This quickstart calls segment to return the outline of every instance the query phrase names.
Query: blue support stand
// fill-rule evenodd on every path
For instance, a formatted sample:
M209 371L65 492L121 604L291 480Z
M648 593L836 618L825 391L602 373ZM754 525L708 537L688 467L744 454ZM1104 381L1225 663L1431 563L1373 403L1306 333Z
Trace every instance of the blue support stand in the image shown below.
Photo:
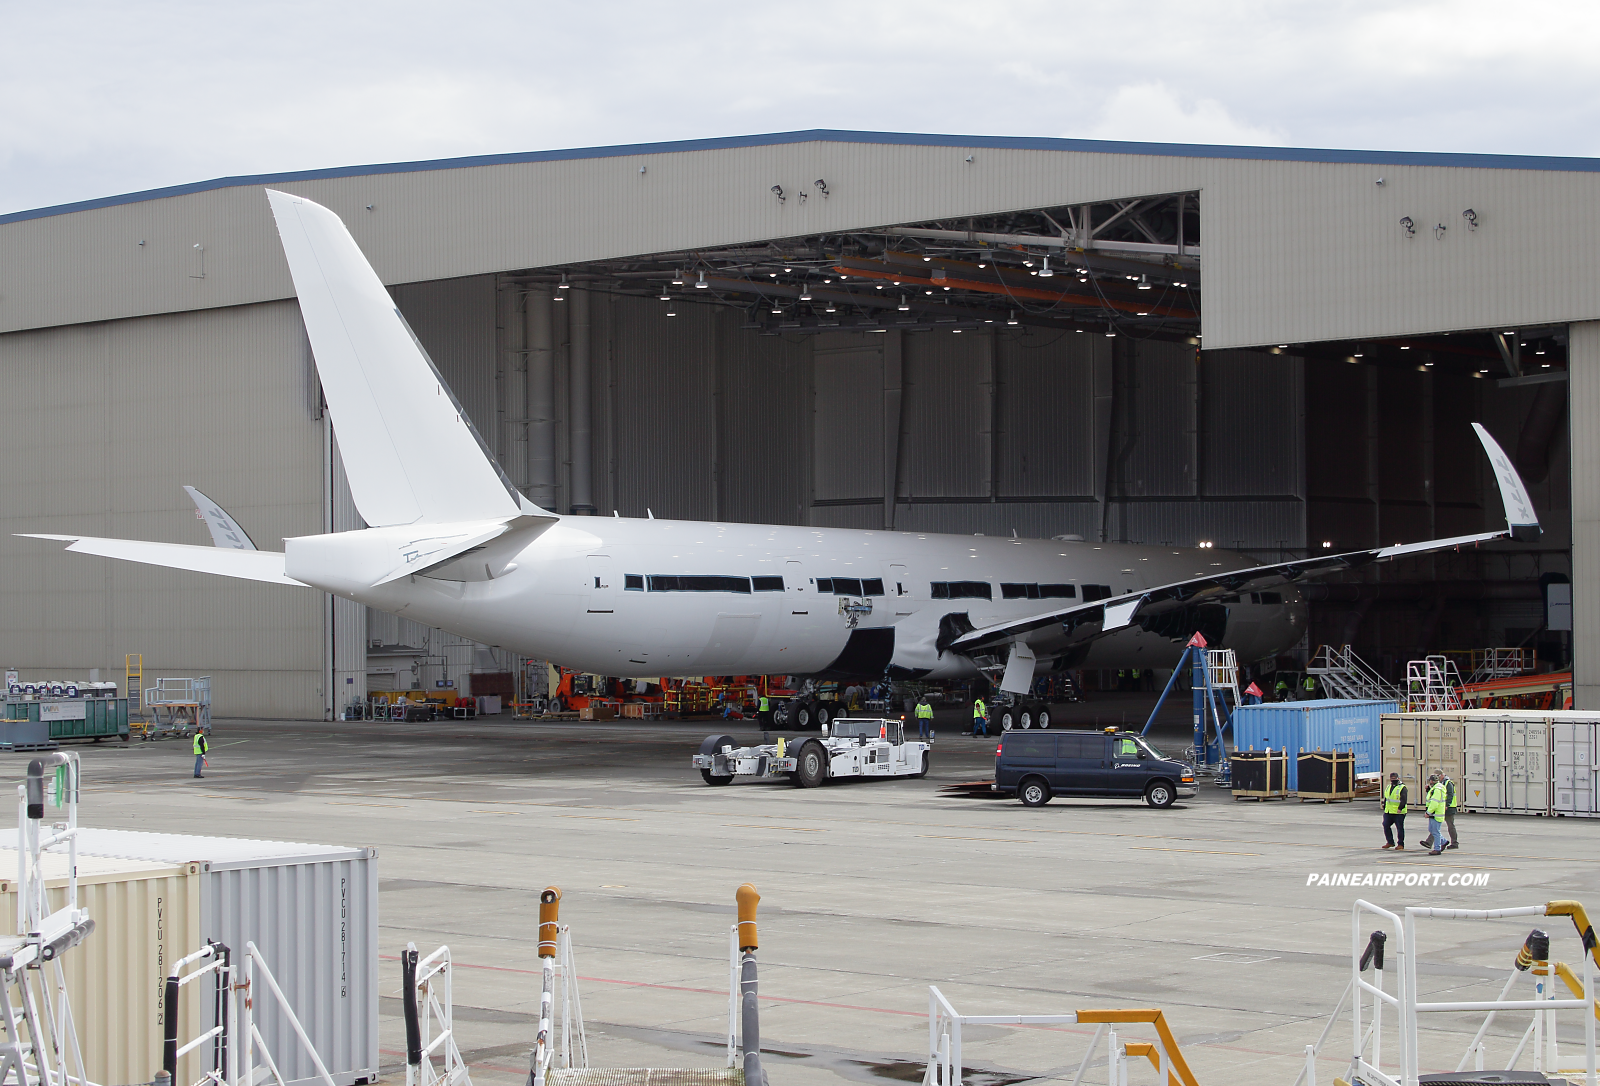
M1219 772L1218 784L1227 784L1231 767L1227 757L1225 735L1231 728L1231 709L1219 690L1212 685L1205 648L1191 643L1186 648L1141 733L1147 734L1186 665L1192 667L1193 721L1194 736L1193 743L1197 766L1216 766ZM1208 741L1206 735L1206 717L1212 710L1220 724L1217 734Z

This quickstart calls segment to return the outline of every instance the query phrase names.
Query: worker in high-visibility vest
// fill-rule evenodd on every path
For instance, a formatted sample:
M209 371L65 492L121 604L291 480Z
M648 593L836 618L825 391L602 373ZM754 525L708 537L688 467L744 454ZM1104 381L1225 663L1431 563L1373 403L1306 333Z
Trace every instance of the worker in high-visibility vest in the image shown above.
M764 691L758 698L758 721L762 730L770 730L772 723L772 713L769 698Z
M1443 774L1436 771L1429 777L1429 785L1426 797L1426 811L1429 825L1430 849L1429 855L1440 855L1446 843L1444 821L1447 808L1447 792L1442 780Z
M1315 699L1316 689L1316 679L1313 675L1305 674L1303 681L1304 696L1306 700L1311 700Z
M1275 701L1282 702L1289 700L1289 685L1286 679L1280 677L1277 681L1274 690Z
M1389 777L1389 782L1383 793L1382 809L1383 813L1383 827L1386 843L1384 849L1404 850L1404 822L1408 807L1407 787L1401 783L1399 774L1393 771Z
M915 714L918 722L918 729L919 739L929 739L931 736L933 720L933 709L925 693L919 697L915 710Z
M204 731L197 729L192 746L195 759L193 776L198 779L203 777L202 771L206 764L206 755L209 749L208 739Z
M1451 778L1444 774L1442 782L1446 789L1445 823L1449 838L1448 849L1455 849L1459 847L1459 838L1454 819L1456 814L1460 807L1461 799L1459 785Z
M975 698L973 704L973 717L972 736L977 738L981 727L983 736L987 737L989 733L988 727L989 723L989 716L987 707L981 698Z

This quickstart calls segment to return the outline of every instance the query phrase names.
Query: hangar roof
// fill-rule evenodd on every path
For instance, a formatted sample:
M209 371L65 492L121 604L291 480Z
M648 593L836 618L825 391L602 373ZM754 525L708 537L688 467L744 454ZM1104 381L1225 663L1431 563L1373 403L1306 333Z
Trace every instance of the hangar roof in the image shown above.
M1181 269L1203 264L1206 289L1202 320L1206 348L1552 324L1600 317L1600 249L1585 243L1600 223L1600 159L1332 150L813 130L729 138L398 163L221 179L0 216L0 332L289 298L293 292L261 188L273 184L338 210L387 283L413 282L863 232L922 236L1002 213L1040 212L1060 233L1036 238L1062 255L1096 248L1097 233L1058 224L1048 211L1175 199L1177 224L1197 204L1199 245L1150 235L1149 256Z

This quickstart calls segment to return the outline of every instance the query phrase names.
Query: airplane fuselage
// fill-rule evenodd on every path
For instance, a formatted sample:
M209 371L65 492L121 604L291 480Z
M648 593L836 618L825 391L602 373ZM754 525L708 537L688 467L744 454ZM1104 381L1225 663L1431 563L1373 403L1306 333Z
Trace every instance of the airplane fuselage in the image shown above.
M567 517L534 540L495 579L459 581L414 574L373 589L360 577L315 576L299 569L290 540L289 573L348 598L486 643L586 671L624 677L710 674L891 675L940 679L974 676L978 667L965 656L942 650L941 634L1027 616L1072 604L1254 565L1243 556L1220 550L866 530L622 518ZM1171 667L1195 628L1237 650L1241 661L1261 659L1298 642L1305 628L1305 608L1292 588L1279 593L1256 593L1176 614L1156 628L1131 627L1087 644L1040 648L1040 667Z

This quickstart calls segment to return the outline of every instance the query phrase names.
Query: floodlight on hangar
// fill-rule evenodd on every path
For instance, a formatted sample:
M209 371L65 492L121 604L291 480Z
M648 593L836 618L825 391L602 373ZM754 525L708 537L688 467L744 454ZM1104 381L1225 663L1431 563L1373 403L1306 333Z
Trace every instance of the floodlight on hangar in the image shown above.
M1042 259L1042 266L1040 270L1037 274L1041 277L1053 277L1055 273L1050 267L1048 255Z

